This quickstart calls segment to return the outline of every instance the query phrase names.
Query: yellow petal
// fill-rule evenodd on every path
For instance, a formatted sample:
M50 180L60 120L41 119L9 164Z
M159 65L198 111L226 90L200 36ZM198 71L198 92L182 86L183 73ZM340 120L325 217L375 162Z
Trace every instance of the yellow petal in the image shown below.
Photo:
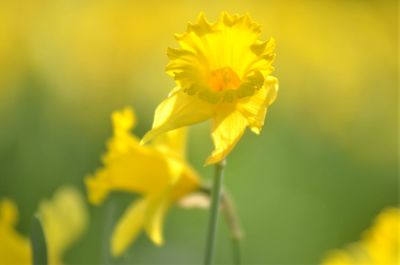
M165 194L161 196L152 208L147 220L145 228L147 234L154 244L158 245L162 245L164 241L163 238L163 225L166 212L168 209L170 204L169 197L170 193L166 192Z
M169 156L176 157L180 159L184 159L185 157L186 150L187 128L181 128L179 129L173 130L166 133L160 135L154 138L151 143L151 146L163 153Z
M145 224L147 211L149 206L150 200L149 196L133 203L127 208L123 215L119 220L112 234L111 245L111 251L113 256L118 256L122 255L127 248L135 241Z
M279 87L279 83L277 78L272 76L268 76L265 80L265 81L264 85L268 92L266 102L267 100L267 107L271 105L276 99L278 94Z
M136 136L131 133L132 128L136 125L136 118L134 112L131 108L127 107L119 111L114 111L112 114L113 136L107 143L108 152L102 158L103 161L110 161L119 156L124 154L130 150L133 146L138 145L139 141Z
M197 68L200 76L202 74L200 70L205 68L214 69L229 66L242 78L246 73L243 71L255 60L265 60L251 50L251 45L255 43L260 34L260 26L252 21L248 15L243 16L233 15L222 13L217 23L211 24L205 19L204 14L200 14L197 22L193 24L189 23L186 33L175 35L183 51L174 54L181 56L170 56L171 64L176 64L180 63L181 67L175 67L174 72L187 74ZM198 61L192 59L193 53ZM174 78L179 81L181 76ZM175 58L178 61L174 62Z
M16 206L14 202L8 199L4 199L0 201L0 264L31 264L31 253L30 244L28 238L22 235L16 230L15 226L17 225L18 217L18 211Z
M141 193L158 191L164 188L173 176L170 166L163 153L156 149L140 145L136 137L130 132L136 121L134 113L131 108L126 108L112 114L114 133L113 137L109 140L107 153L102 158L104 167L96 171L95 175L86 177L85 182L88 192L89 201L94 204L98 205L107 197L110 191L115 190L135 192ZM165 148L172 152L181 152L184 147L184 132L172 133L171 137L166 137L166 140L160 140Z
M109 179L107 170L101 169L96 172L94 176L87 176L84 180L87 191L88 197L89 202L95 205L98 205L102 203L108 195L112 188L113 188L109 183Z
M46 237L49 243L48 246L49 264L62 264L62 257L67 248L81 236L86 228L88 220L88 216L83 197L77 190L71 187L63 187L57 191L52 199L41 202L39 206L39 211L43 224Z
M360 242L360 246L364 248L371 260L374 260L375 264L400 264L400 209L395 207L387 207L381 212L375 220L374 224L368 231L364 232L362 241Z
M214 149L211 155L206 161L206 165L216 163L224 159L230 152L242 136L247 125L247 121L239 111L237 111L232 107L228 107L219 109L213 121L212 136L213 141L214 145Z
M223 69L228 69L238 77L237 80L245 80L253 73L258 72L264 77L268 76L273 70L272 63L275 55L274 52L275 42L273 38L267 41L263 41L257 40L261 32L261 26L252 21L249 15L240 16L238 15L230 15L224 12L216 23L212 24L208 22L203 13L200 13L196 23L189 23L186 32L175 36L181 48L175 49L170 48L167 53L170 60L166 70L168 74L174 77L177 85L190 95L198 94L200 98L213 103L217 103L224 98L231 101L231 95L225 91L220 91L217 93L212 89L216 82L210 82L210 77L217 71ZM234 87L238 85L237 82L228 82L227 87ZM217 85L216 87L220 88L225 87Z
M265 82L264 86L256 92L253 96L245 98L239 101L237 105L238 109L247 120L250 128L254 133L259 134L264 124L265 117L267 112L267 107L272 104L275 99L277 95L278 87L278 82L275 77L269 76Z
M14 202L9 199L4 199L0 201L0 224L3 225L12 226L16 225L16 224L18 220L18 211L17 207Z
M129 131L133 129L136 124L136 117L134 112L132 108L130 107L125 107L124 109L117 111L113 112L112 115L112 119L114 134L129 133Z
M363 233L362 239L360 241L352 243L345 248L328 253L327 257L322 262L323 265L359 264L368 264L372 265L389 264L400 264L400 233L400 209L395 207L390 207L384 209L375 220L373 226Z
M143 138L142 143L145 143L162 133L193 124L206 120L212 116L214 112L214 106L207 102L203 101L196 97L190 96L180 89L177 89L157 107L153 124L153 129L146 134Z
M358 264L349 254L344 251L340 250L336 250L338 251L333 251L326 257L322 263L322 265L349 265Z
M172 201L174 201L178 200L192 192L197 189L200 185L200 178L196 172L186 163L184 163L182 169L181 175L179 179L175 184L172 191L171 197Z
M126 154L113 161L105 165L108 173L110 186L114 189L125 191L137 192L141 193L158 191L164 188L169 183L170 173L168 164L163 154L157 151L138 144L134 147Z
M87 177L85 181L90 202L94 204L100 204L107 196L109 192L113 190L126 191L140 193L146 193L160 191L168 184L173 176L170 170L170 166L163 154L158 151L145 146L142 146L137 143L132 146L128 152L121 154L109 161L106 159L104 168L98 170L94 176Z

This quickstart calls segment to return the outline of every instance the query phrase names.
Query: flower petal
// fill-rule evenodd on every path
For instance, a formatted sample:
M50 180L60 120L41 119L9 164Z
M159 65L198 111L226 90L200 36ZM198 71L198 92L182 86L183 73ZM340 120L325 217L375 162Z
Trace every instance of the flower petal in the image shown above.
M0 264L32 264L31 250L30 243L28 238L20 234L16 229L18 218L18 211L17 207L15 203L9 199L1 199L0 204Z
M18 220L18 209L16 205L12 200L8 199L2 199L0 202L0 225L10 226L11 227L16 225Z
M254 133L259 134L264 124L265 117L267 112L267 107L272 104L275 99L277 95L278 87L278 82L275 77L269 76L266 80L263 87L256 92L253 96L245 98L239 101L237 105L238 109L247 120L250 128Z
M132 108L127 107L119 111L114 111L112 114L113 136L107 143L107 153L103 156L102 160L106 163L111 161L115 158L117 158L129 151L133 147L138 145L139 141L136 136L131 133L131 131L134 127L136 123L136 119L135 114Z
M55 194L51 200L42 201L39 206L39 211L48 243L48 255L50 264L62 264L62 257L64 253L83 233L87 226L88 220L88 215L84 198L79 192L79 191L72 187L61 187Z
M147 211L150 203L150 199L151 198L147 197L142 199L131 204L126 210L123 215L119 220L112 234L111 245L111 251L113 256L118 256L122 255L125 250L136 240L141 230L145 224Z
M106 159L104 168L98 170L94 176L87 177L85 181L88 191L90 202L94 204L100 204L107 196L109 192L113 190L126 191L141 193L155 192L163 189L171 180L174 177L169 164L162 153L156 150L148 148L147 146L142 146L137 143L127 152L116 157L109 161Z
M165 215L171 203L176 201L187 195L195 190L199 185L199 177L195 171L188 165L183 161L175 161L180 164L180 172L179 176L174 184L164 191L159 193L155 201L149 209L148 219L145 228L148 235L155 244L159 245L163 244L162 226L163 224Z
M114 111L112 114L112 119L114 134L117 135L129 133L131 129L133 129L136 124L136 117L134 112L132 108L130 107L125 107L125 108L119 111Z
M265 81L264 85L267 89L268 90L267 101L267 107L271 105L276 99L278 94L279 87L279 83L277 78L272 76L268 76Z
M130 131L135 124L136 120L133 110L129 107L122 110L113 112L112 117L114 131L114 135L108 142L108 149L106 154L102 158L105 167L98 169L94 176L87 177L85 181L88 191L89 201L94 204L99 205L107 196L110 191L115 190L135 192L139 193L157 191L163 189L169 182L173 174L170 169L169 162L165 159L165 155L158 150L140 145L139 141ZM176 136L178 139L181 135ZM178 145L178 143L173 144Z
M180 129L173 130L155 137L153 141L151 142L151 146L163 153L169 156L176 157L180 159L185 159L186 148L187 128L178 128Z
M183 162L181 175L179 179L175 184L172 191L171 197L172 201L175 201L180 199L193 191L200 186L200 178L196 172L186 163L184 163Z
M242 136L245 129L247 125L247 121L239 111L236 111L233 107L223 108L219 109L215 117L213 122L212 137L214 144L214 149L211 155L206 161L206 165L216 163L224 159L230 152Z
M154 244L158 245L162 245L164 241L163 238L163 226L165 215L168 209L170 204L169 197L170 193L168 192L164 194L163 195L153 207L151 212L148 217L148 219L145 226L145 230L150 239L152 240Z
M177 89L171 93L167 99L166 99L157 107L153 124L153 129L146 134L142 139L142 143L146 143L158 135L178 128L197 123L206 120L212 116L214 112L214 106L211 104L201 100L198 98L187 94L180 89Z

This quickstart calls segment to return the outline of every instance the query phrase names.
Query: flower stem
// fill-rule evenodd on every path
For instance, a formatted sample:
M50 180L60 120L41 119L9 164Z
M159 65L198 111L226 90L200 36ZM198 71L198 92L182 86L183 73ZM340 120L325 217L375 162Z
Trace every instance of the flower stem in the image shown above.
M240 243L240 239L236 238L232 238L232 245L233 247L232 251L233 257L233 261L235 265L240 265L241 263L241 258Z
M221 199L222 213L224 217L231 234L232 246L233 261L235 265L240 265L241 263L240 242L243 237L242 230L241 230L239 221L234 204L231 197L228 192L223 192Z
M214 180L211 195L211 201L209 222L208 229L207 239L206 244L205 256L204 265L211 265L213 260L215 245L215 241L217 226L219 212L221 196L224 168L226 164L225 160L224 160L216 164Z
M102 248L103 246L102 260L103 264L105 264L110 265L114 263L114 259L111 254L110 251L111 247L110 246L110 240L112 231L114 223L114 218L116 210L116 198L111 198L107 203L105 211L104 224L103 237Z

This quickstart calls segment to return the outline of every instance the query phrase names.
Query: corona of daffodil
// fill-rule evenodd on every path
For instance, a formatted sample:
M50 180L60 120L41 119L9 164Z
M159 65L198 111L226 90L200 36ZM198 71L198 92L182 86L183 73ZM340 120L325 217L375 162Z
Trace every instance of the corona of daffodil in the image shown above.
M112 118L114 135L108 143L108 150L102 159L104 166L91 176L86 179L86 183L90 202L94 204L101 204L111 191L121 191L137 193L143 196L139 200L132 202L118 222L112 234L111 251L114 256L120 256L135 240L143 229L152 241L157 245L163 244L162 228L164 217L171 204L187 195L197 188L199 184L199 177L185 161L185 129L175 130L154 139L150 145L146 146L140 145L140 141L130 131L135 125L136 120L133 112L129 107L123 110L113 113Z
M43 225L48 249L48 258L49 264L62 264L62 256L69 246L79 238L86 227L88 216L82 195L74 189L69 187L64 187L57 191L52 199L44 201L40 203L38 212ZM0 264L32 264L32 253L29 238L21 234L15 229L18 221L18 210L16 204L9 199L4 199L0 201Z
M373 226L365 232L361 241L351 244L346 249L333 251L328 255L322 263L324 265L400 265L400 208L387 208L379 214Z
M270 74L273 70L272 63L275 56L274 52L275 42L272 38L267 41L258 40L261 33L260 26L252 21L248 15L241 16L222 13L217 23L209 23L201 12L196 23L188 25L186 33L176 35L180 48L169 48L167 53L170 61L166 69L167 73L175 79L176 85L167 98L156 109L152 130L145 135L143 143L158 135L174 129L212 119L212 137L214 145L214 150L207 160L207 164L219 162L227 156L239 140L248 126L254 133L259 134L263 126L268 106L273 103L277 95L278 87L278 80Z

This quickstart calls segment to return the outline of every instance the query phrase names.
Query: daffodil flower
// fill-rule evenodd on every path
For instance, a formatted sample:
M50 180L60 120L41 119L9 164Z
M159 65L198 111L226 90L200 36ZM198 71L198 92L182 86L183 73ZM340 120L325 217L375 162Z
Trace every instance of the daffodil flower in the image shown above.
M40 203L38 212L43 225L47 243L49 264L62 264L62 257L67 248L81 236L85 229L87 224L88 215L82 195L75 189L70 187L63 187L57 191L52 199L43 201ZM18 210L16 205L11 199L4 199L0 201L0 264L32 264L32 253L29 239L17 231L16 227L18 220Z
M332 251L322 262L323 265L363 265L367 264L371 265L392 264L400 264L400 208L390 207L383 210L377 217L373 226L363 233L362 240L359 241L352 244L346 249Z
M229 154L248 126L254 133L259 134L263 126L268 107L276 99L278 88L278 80L270 74L273 70L272 63L275 56L274 52L275 42L272 38L267 41L262 41L258 39L261 32L260 25L254 23L248 15L240 16L223 13L217 22L212 24L207 21L202 12L195 24L189 24L185 33L176 35L180 48L169 48L167 54L170 60L165 71L176 80L176 86L169 95L156 109L152 130L145 135L142 142L146 142L154 137L170 130L212 119L212 137L215 148L205 163L210 164L221 161Z
M96 205L101 204L111 191L123 191L141 194L142 198L132 202L118 222L112 234L111 251L114 256L120 256L135 240L143 229L156 245L161 245L163 241L162 228L164 217L169 207L175 202L199 187L199 178L192 168L185 162L185 129L172 131L157 138L148 146L140 145L139 139L130 132L135 125L136 121L133 111L129 107L123 110L113 113L112 118L114 135L108 143L108 151L102 158L104 166L91 176L86 179L89 201Z
M9 199L4 199L0 201L0 264L31 264L32 260L29 239L21 234L16 230L16 226L18 221L18 211L17 207L14 202Z

